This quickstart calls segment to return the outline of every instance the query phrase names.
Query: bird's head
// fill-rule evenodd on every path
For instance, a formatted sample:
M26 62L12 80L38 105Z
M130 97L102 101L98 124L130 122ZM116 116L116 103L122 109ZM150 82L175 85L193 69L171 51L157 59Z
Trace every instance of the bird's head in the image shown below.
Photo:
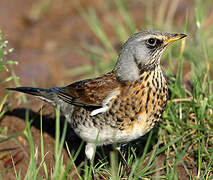
M154 68L160 64L160 59L162 54L166 48L170 43L183 38L187 36L185 34L169 33L157 31L147 30L149 31L141 31L135 34L127 40L127 41L123 46L114 70L117 76L120 80L127 81L136 80L140 77L140 72Z

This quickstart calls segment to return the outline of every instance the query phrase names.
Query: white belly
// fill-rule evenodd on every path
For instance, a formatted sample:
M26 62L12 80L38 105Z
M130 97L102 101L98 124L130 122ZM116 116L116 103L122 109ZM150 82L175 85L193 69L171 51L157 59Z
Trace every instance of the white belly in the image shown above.
M85 141L89 143L94 143L98 145L118 143L122 143L131 141L136 139L142 136L150 130L145 127L146 126L142 127L136 123L131 129L132 130L121 130L110 127L104 127L101 129L99 129L95 127L86 127L82 125L78 126L79 127L75 129L75 132Z

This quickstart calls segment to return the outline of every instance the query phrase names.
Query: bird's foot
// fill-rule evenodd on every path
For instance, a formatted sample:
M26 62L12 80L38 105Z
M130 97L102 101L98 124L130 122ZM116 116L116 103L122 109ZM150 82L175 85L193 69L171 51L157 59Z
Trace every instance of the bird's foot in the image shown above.
M131 168L128 164L122 152L121 151L120 145L118 148L117 146L117 149L121 157L124 164L124 167L122 173L122 178L125 174L126 172L127 176L130 174L131 170Z

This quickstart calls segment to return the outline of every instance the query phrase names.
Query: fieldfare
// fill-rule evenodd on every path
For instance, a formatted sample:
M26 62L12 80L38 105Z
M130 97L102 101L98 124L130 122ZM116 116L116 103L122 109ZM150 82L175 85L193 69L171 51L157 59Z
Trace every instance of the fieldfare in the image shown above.
M85 151L87 158L91 160L93 156L95 143L97 146L116 143L125 143L136 139L142 136L152 129L154 125L160 118L165 108L168 97L168 89L166 80L161 69L160 62L161 56L168 45L172 42L186 37L185 34L168 33L164 32L149 30L137 32L123 45L114 68L112 71L94 79L88 79L76 82L64 87L58 87L47 89L28 87L7 88L13 90L33 95L49 103L54 106L60 105L61 111L66 118L70 123L76 134L80 137L87 143Z

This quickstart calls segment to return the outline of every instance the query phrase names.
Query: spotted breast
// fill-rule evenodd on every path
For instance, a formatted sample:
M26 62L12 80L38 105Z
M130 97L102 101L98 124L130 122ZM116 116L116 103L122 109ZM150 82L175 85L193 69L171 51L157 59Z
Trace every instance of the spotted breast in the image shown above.
M130 141L138 138L146 133L151 129L152 129L156 121L158 121L161 115L165 108L166 102L168 98L168 92L167 83L159 66L149 70L142 72L139 79L134 81L128 82L119 82L119 88L115 89L111 94L113 94L109 101L105 104L107 108L105 112L99 113L95 116L91 116L91 112L93 109L89 110L85 108L79 107L75 107L72 119L73 119L72 124L73 128L79 136L83 139L88 142L95 142L98 136L97 145L107 144L111 144L115 142L121 143Z

